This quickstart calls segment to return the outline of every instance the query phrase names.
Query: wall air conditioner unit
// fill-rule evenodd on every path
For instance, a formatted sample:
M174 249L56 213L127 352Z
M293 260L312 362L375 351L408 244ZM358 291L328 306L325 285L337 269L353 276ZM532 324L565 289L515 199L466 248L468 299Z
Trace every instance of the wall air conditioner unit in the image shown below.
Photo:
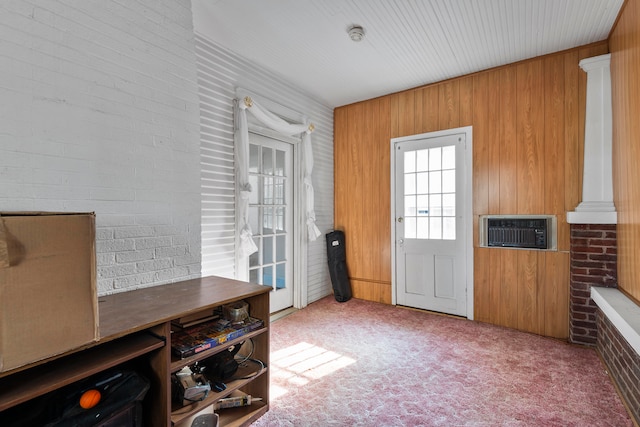
M557 224L555 215L484 215L480 217L480 247L489 247L548 250L557 250Z

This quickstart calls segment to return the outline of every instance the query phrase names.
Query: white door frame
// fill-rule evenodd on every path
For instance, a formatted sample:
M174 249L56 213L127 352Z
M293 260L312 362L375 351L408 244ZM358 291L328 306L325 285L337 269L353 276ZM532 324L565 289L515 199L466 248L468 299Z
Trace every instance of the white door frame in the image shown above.
M294 198L293 203L294 214L293 245L293 307L299 309L306 307L308 295L307 272L307 264L308 242L306 238L306 219L304 214L306 205L306 200L303 190L303 168L296 166L304 164L300 138L290 137L256 123L251 119L251 114L247 114L249 132L291 143L293 147L294 168L292 177ZM307 119L305 115L240 87L235 90L237 99L242 99L246 96L253 98L274 114L294 122L304 123ZM236 249L236 278L243 281L248 281L248 257L241 257ZM235 198L239 197L239 191L236 185ZM237 208L236 210L236 224L239 223ZM236 248L238 238L236 232Z
M402 137L392 138L390 142L391 160L391 268L392 294L392 304L396 306L397 300L396 257L396 249L395 220L397 216L395 209L395 188L396 182L395 175L396 171L395 164L395 144L399 142L438 137L464 133L466 139L464 165L466 171L465 190L465 206L464 210L465 224L465 233L466 281L467 318L473 320L474 307L473 252L473 210L472 206L473 198L473 162L472 127L468 126Z

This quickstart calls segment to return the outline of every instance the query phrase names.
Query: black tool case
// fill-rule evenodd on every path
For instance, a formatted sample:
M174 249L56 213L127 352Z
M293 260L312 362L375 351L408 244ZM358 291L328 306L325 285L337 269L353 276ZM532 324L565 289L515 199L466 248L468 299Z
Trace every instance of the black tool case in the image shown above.
M337 302L347 302L352 296L351 288L348 274L346 260L345 235L343 231L339 230L335 230L326 234L327 255L329 270L335 298Z

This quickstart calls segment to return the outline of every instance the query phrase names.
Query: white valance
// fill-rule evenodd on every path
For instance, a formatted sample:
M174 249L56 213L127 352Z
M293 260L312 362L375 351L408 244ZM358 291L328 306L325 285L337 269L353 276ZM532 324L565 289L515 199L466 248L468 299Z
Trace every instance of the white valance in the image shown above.
M236 177L240 193L240 199L238 205L240 222L238 228L240 247L240 255L246 257L259 250L252 239L252 232L249 222L249 198L252 190L249 180L249 146L248 123L245 111L249 110L257 120L271 129L288 136L301 135L302 146L304 159L304 184L306 200L306 222L309 241L315 241L321 234L315 223L314 200L314 192L311 177L313 166L313 156L310 136L314 129L314 125L309 123L290 123L277 116L261 106L251 98L252 97L247 96L238 102L236 112L235 146L236 152Z

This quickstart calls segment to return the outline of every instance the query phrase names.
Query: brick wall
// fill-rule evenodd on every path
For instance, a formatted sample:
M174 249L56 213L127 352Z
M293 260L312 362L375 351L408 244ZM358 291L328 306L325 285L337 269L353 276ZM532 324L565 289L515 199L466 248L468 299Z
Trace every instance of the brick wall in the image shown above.
M30 210L96 212L98 287L100 295L195 277L200 274L200 199L199 118L191 2L187 0L46 0L7 0L0 3L0 169L0 211Z
M589 345L595 345L597 336L596 313L597 307L590 298L590 290L592 286L617 287L617 248L616 225L571 224L570 275L570 342Z
M620 392L637 423L640 423L640 357L608 319L601 310L597 310L597 325L599 334L597 348L616 383Z

